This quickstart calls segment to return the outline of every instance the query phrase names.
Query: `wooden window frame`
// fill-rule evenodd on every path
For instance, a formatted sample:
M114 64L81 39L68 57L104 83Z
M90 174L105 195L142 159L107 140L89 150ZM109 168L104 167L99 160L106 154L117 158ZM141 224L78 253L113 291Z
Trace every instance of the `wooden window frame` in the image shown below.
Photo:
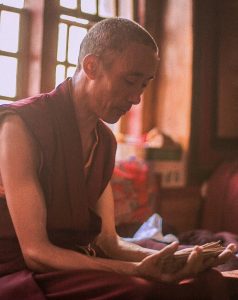
M94 15L83 12L79 9L81 6L81 1L79 0L77 1L78 7L77 9L72 9L60 6L59 1L57 0L52 0L50 1L45 1L44 14L43 25L44 23L43 36L42 59L42 67L41 86L40 88L41 92L47 92L53 89L55 85L56 67L58 63L57 58L57 52L58 30L58 25L60 22L60 15L69 15L73 17L89 20L89 24L85 25L86 28L89 28L97 22L106 18L98 16L98 0L97 1L97 13ZM115 10L117 16L119 13L119 0L115 0ZM70 23L70 25L77 25L79 24L70 21L68 22L64 20L63 23ZM136 9L135 1L133 1L134 11L133 19L135 19L135 7Z
M25 8L17 8L1 4L0 3L0 12L1 10L17 13L20 15L19 30L19 37L18 52L14 53L8 51L0 50L0 55L10 57L16 58L18 62L17 63L16 87L16 93L15 97L12 97L1 95L0 96L1 100L6 100L15 101L23 97L27 94L28 79L29 75L28 68L28 57L29 35L28 37L27 32L29 25L29 14Z

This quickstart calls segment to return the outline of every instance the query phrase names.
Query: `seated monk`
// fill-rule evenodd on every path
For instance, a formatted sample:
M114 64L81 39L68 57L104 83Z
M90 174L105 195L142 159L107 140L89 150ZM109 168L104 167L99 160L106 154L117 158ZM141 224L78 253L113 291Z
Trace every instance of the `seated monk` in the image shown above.
M154 77L159 58L157 45L149 33L135 22L120 18L111 18L100 22L93 26L82 41L77 68L73 77L66 80L51 92L18 101L14 103L0 106L0 170L2 191L0 201L0 299L32 299L36 300L49 299L222 299L228 299L226 287L221 274L212 268L227 261L235 250L232 243L216 258L203 259L201 247L194 247L184 264L176 268L176 260L171 267L169 263L178 247L178 243L173 243L160 250L147 248L127 242L120 238L115 230L113 197L110 182L114 166L116 143L114 136L104 122L114 123L134 105L139 104L141 95L149 82Z

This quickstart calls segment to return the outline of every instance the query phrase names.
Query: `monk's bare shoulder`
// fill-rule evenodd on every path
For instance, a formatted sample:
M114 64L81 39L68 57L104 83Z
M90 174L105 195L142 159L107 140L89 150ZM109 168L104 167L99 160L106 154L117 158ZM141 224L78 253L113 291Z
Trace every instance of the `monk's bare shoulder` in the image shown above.
M30 133L21 117L16 114L9 114L4 117L0 124L0 159L6 159L9 163L16 160L21 159L24 164L25 160L33 164L31 165L36 167L39 163L39 157L35 141Z

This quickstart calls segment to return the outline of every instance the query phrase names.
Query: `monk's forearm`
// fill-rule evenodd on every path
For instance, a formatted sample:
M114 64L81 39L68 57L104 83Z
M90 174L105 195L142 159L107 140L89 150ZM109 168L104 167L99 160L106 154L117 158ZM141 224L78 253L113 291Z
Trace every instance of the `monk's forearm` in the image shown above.
M118 236L110 237L112 236L99 236L97 240L96 239L96 243L105 254L108 257L115 259L126 261L140 262L141 261L146 257L152 254L154 254L158 252L158 251L142 247L138 245L128 242L124 240Z
M131 261L138 261L138 262L142 260L146 257L153 254L157 253L158 251L156 250L145 248L135 244L126 241L121 238L119 238L118 242L118 246L117 253L118 251L118 256L122 258L124 257L124 260Z
M48 272L54 270L94 270L100 270L107 271L136 276L137 275L137 264L133 262L128 262L110 259L106 259L94 257L87 256L74 251L57 247L53 245L51 245L43 249L43 247L37 251L28 251L27 256L25 253L25 260L28 268L36 272L43 273Z

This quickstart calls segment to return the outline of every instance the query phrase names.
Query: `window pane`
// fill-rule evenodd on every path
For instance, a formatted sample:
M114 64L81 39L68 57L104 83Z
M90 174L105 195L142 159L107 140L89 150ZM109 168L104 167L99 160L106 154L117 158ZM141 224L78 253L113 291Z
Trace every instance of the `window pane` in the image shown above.
M62 82L63 80L64 82L65 76L65 66L63 65L57 65L56 70L56 86Z
M75 17L67 15L60 15L60 19L69 21L74 22L80 24L89 24L89 21L85 19Z
M81 11L87 13L92 14L96 14L97 12L96 0L81 0Z
M70 26L69 32L69 36L68 55L68 62L72 64L77 64L79 51L80 45L83 39L87 32L87 30L83 28L74 26Z
M4 56L0 56L0 71L1 69L0 76L0 95L10 97L15 97L16 95L16 87L17 67L17 59L15 58Z
M0 49L6 51L10 52L15 53L18 51L19 29L19 23L20 15L17 13L10 12L6 11L2 11L1 13L0 24Z
M57 58L58 61L62 62L66 60L66 55L67 37L67 30L68 26L66 24L62 23L60 23L58 27L59 28L58 41Z
M116 11L115 0L99 0L99 15L103 17L114 17L116 15Z
M76 69L76 67L70 66L72 67L68 67L67 70L67 77L72 77Z
M77 0L60 0L60 6L61 6L72 9L76 9L77 7Z
M19 8L23 8L24 6L24 0L2 0L4 1L0 1L0 3L2 2L3 4L9 6Z
M133 0L119 0L119 16L122 17L130 19L133 19Z
M0 105L3 104L8 104L12 103L12 100L6 100L0 99ZM1 0L0 3L1 5Z

